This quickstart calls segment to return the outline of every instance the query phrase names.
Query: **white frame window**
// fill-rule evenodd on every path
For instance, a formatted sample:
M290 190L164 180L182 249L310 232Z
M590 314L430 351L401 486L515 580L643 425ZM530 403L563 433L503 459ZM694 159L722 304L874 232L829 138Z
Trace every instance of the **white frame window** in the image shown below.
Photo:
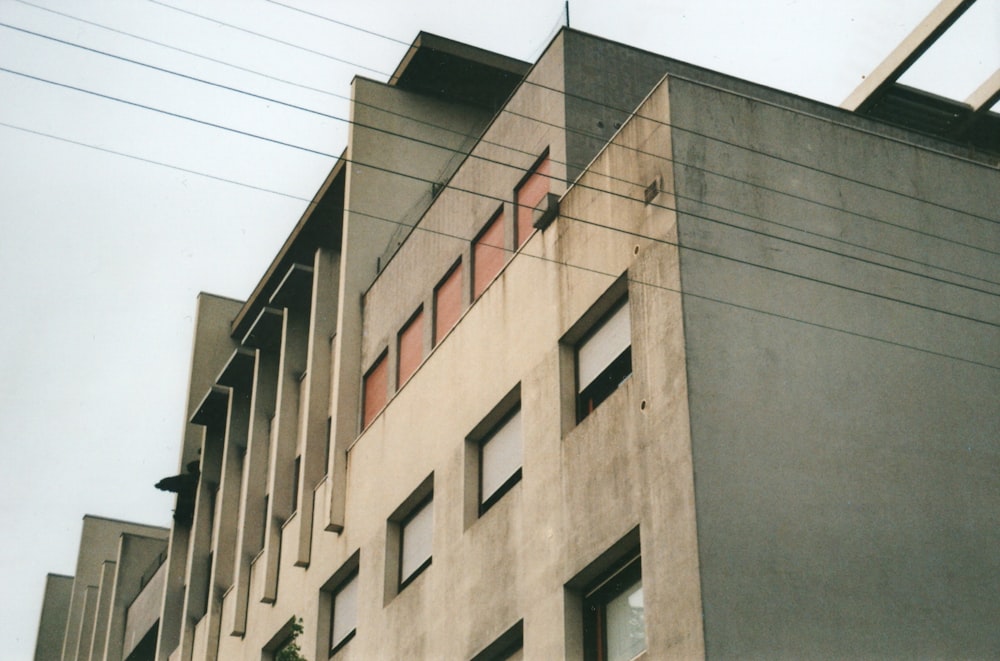
M576 398L577 422L581 421L632 375L630 306L628 298L624 297L596 324L576 346Z
M415 508L400 525L399 587L400 591L407 585L427 567L431 564L433 553L433 498L429 497Z
M515 484L520 480L523 461L523 432L520 406L518 406L508 414L480 443L480 478L479 501L480 513L484 512L498 500Z

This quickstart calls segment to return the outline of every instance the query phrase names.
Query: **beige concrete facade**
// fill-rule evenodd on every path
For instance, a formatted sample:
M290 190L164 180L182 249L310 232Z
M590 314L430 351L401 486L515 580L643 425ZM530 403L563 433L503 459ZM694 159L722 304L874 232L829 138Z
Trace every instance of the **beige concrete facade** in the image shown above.
M753 600L780 593L786 609L879 613L883 595L856 592L853 581L802 559L813 542L844 533L881 541L865 522L845 523L831 479L812 464L821 454L844 472L871 448L862 428L882 428L887 438L929 400L916 392L859 418L822 394L835 362L853 363L858 385L880 393L867 368L913 368L916 358L885 358L883 336L902 338L909 350L923 351L943 333L865 298L882 292L959 313L939 347L965 357L939 414L960 416L958 401L990 392L997 367L994 297L1000 273L985 259L955 252L963 240L1000 250L989 210L998 175L992 158L835 109L565 29L532 67L429 35L421 35L388 85L356 78L349 145L247 302L200 296L180 473L160 484L179 495L166 560L143 591L130 597L73 587L72 608L44 610L39 637L67 610L65 650L95 649L87 658L166 661L269 660L301 623L298 645L305 659L596 659L589 628L611 583L641 567L639 642L627 658L872 658L880 624L873 614L849 636L786 612L787 630ZM622 308L629 367L584 411L577 355ZM996 473L971 472L972 489L945 509L971 523L949 541L949 552L969 563L955 574L998 583L1000 570L968 548L990 543L989 515L970 514L966 498L998 488ZM491 500L483 495L484 447L495 430L516 418L517 469ZM960 627L941 615L938 651L990 650L988 606ZM542 161L550 169L530 236L517 236L518 192ZM477 244L489 222L502 216L503 264L475 287ZM902 472L855 496L889 511L905 493L932 498ZM978 412L958 425L983 448L975 461L995 464L995 416ZM125 537L103 572L130 577L154 549ZM437 333L440 285L457 272L461 290L457 322ZM402 330L422 318L415 371L401 382ZM856 265L858 251L830 254L832 242L857 239L891 257L887 263ZM811 351L772 344L803 327L828 331ZM905 171L849 172L865 152L902 165ZM859 231L849 194L870 204L880 225ZM884 224L909 205L919 212L917 233ZM944 248L923 236L946 220L952 246ZM986 197L965 203L949 186L960 180ZM887 283L882 268L910 268L918 257L928 263ZM919 449L945 440L913 429L908 437ZM357 613L342 641L333 634L342 612ZM375 392L368 375L385 360L384 392ZM755 453L734 464L742 440L759 438ZM926 183L900 203L900 179ZM823 515L796 505L813 497L827 499ZM761 237L759 226L779 219L785 231ZM920 573L894 593L911 601ZM408 576L407 553L417 546L421 567ZM949 185L925 182L927 162ZM875 558L855 575L887 571ZM922 472L946 467L931 451ZM386 402L366 419L366 397ZM848 281L851 293L815 292ZM736 529L751 543L753 556L740 549ZM824 591L802 587L815 577L827 582ZM815 419L844 433L829 439ZM985 588L961 592L978 605ZM942 282L944 264L963 277ZM825 351L824 372L807 369ZM146 638L158 616L154 652ZM783 541L768 548L764 530ZM356 607L335 607L349 593ZM867 311L853 327L850 310Z
M35 659L72 661L122 659L123 639L128 605L147 587L142 581L144 572L156 568L165 556L168 531L162 528L87 515L83 521L76 571L73 577L49 576L36 645ZM147 618L147 632L160 616L158 607L155 618Z

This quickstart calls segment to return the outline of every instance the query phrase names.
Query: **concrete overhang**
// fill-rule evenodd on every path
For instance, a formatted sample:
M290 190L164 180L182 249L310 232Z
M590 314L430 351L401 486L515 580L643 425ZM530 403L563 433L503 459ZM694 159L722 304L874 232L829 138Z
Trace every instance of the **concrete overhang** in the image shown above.
M189 422L200 425L209 426L225 420L227 414L230 392L230 388L217 385L213 385L202 399L191 418Z
M899 80L964 13L975 4L976 0L941 0L927 16L865 79L841 104L842 108L892 124L989 152L1000 153L1000 115L989 110L1000 98L1000 69L987 79L969 98L962 101L943 97L902 84Z
M406 90L437 97L450 101L489 109L495 111L500 108L530 69L531 64L426 32L420 32L390 78L389 84Z
M295 263L313 264L316 249L322 248L339 251L342 238L342 234L346 165L345 152L340 157L309 204L261 279L231 324L231 335L235 338L245 337L262 308L266 306L276 287Z
M217 379L217 383L222 386L234 388L246 392L252 384L256 357L256 352L247 348L240 347L235 350L228 360Z
M311 297L313 280L313 267L296 263L291 265L276 287L269 300L269 304L274 307L296 309L309 306Z
M255 319L248 326L246 334L241 338L241 342L244 346L255 349L268 350L277 348L280 344L284 314L282 310L271 307L265 307L260 309Z

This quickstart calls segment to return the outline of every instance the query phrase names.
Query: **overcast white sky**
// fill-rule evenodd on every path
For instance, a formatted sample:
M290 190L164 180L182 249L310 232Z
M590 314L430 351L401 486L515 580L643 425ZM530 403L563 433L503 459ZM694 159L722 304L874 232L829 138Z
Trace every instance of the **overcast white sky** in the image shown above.
M392 38L388 39L355 31L264 0L198 2L194 0L0 0L0 258L0 297L7 311L0 329L0 441L3 445L0 570L7 597L0 601L0 634L6 659L31 659L46 572L73 574L82 517L86 513L169 526L173 498L152 488L157 479L177 472L196 295L201 290L240 299L247 297L345 144L346 122L230 92L55 41L77 44L346 119L351 77L358 74L384 81L420 29L529 61L538 55L562 20L563 0L282 1ZM572 27L837 105L936 4L936 0L624 0L572 0ZM1000 0L981 0L903 82L962 100L1000 65ZM147 109L141 105L279 141L285 146ZM162 3L214 18L216 23L166 6ZM54 84L95 91L107 99Z

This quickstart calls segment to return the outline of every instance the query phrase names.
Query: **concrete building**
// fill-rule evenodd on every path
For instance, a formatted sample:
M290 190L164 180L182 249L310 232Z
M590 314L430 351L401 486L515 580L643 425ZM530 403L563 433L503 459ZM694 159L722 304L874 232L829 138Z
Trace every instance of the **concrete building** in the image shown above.
M200 296L180 473L160 484L178 494L162 581L155 653L131 656L165 661L269 659L294 640L306 659L985 658L1000 655L1000 438L1000 222L999 119L988 107L960 107L964 125L937 132L914 93L909 117L828 106L566 29L533 65L421 33L388 84L356 78L347 148L246 302ZM130 639L148 640L144 623Z
M140 645L144 636L147 647L156 637L156 625L159 619L159 599L155 594L162 572L158 570L166 555L167 529L88 515L84 516L75 576L48 575L34 657L36 661L101 659L118 661L141 658L129 655ZM153 595L145 600L136 598L143 592Z

